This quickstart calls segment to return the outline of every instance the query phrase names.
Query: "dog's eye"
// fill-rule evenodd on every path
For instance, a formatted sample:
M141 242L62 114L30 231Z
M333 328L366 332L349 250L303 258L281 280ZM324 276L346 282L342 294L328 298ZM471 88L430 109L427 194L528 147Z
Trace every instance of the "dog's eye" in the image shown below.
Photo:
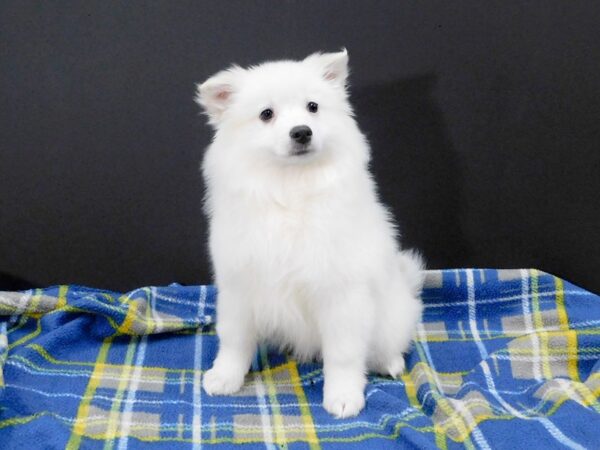
M268 108L267 108L260 113L260 119L265 122L271 120L274 114L272 109Z
M307 107L308 111L312 113L316 113L318 110L318 104L314 102L309 102L307 105Z

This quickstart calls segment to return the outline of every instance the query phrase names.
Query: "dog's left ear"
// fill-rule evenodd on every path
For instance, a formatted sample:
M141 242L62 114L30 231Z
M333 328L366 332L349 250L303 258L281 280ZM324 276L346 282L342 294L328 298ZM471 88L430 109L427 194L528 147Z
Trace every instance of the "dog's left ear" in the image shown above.
M344 47L342 51L334 53L316 53L309 56L303 61L317 66L321 70L323 78L336 84L342 87L345 86L348 73L348 52Z
M231 68L221 71L197 86L197 91L195 99L198 104L203 107L209 118L209 123L216 127L220 121L223 114L230 104L238 83L238 78L244 70L237 66L232 66Z

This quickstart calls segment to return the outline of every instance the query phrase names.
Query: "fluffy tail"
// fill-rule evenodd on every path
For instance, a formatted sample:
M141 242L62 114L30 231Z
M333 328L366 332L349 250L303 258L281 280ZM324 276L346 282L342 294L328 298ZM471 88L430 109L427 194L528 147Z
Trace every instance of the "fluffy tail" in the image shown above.
M401 270L406 279L409 284L411 291L416 297L420 296L423 286L425 278L425 264L422 256L415 250L403 250L398 253L398 258Z

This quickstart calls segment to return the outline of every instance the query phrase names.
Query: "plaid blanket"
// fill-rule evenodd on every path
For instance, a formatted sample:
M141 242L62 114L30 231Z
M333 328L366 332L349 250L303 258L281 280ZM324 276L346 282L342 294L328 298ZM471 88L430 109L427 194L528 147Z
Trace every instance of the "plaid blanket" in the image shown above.
M226 397L208 397L201 388L201 375L211 364L218 344L213 325L216 292L212 286L188 287L177 285L143 288L124 294L73 286L61 286L22 292L0 292L0 448L5 449L29 449L224 448L244 444L248 448L293 449L482 448L598 448L600 444L600 298L554 276L535 270L467 270L429 271L424 292L425 312L415 345L407 358L408 371L399 381L372 375L366 389L367 406L359 416L345 420L334 419L321 408L323 377L320 364L300 365L284 355L260 348L242 392Z

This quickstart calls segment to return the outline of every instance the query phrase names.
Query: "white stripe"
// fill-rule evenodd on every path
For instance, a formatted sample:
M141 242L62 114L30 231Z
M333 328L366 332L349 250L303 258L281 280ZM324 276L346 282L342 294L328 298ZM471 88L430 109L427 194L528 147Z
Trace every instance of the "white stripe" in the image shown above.
M132 424L132 411L135 401L136 393L139 388L147 344L147 336L143 335L137 349L137 353L135 361L135 366L129 383L125 406L121 419L121 436L118 443L118 450L125 450L128 445L129 432ZM153 319L156 311L156 288L151 288L150 307Z
M266 390L258 369L258 354L253 363L253 376L255 383L255 387L259 409L261 414L261 423L262 425L264 442L267 449L271 450L276 448L273 443L274 441L273 432L269 412L266 401Z
M201 438L202 424L201 391L201 380L202 356L202 347L203 343L202 334L202 327L199 327L195 336L194 363L193 404L194 402L192 431L193 445L194 450L198 450L202 448ZM207 288L204 286L200 286L200 292L198 317L203 317L206 300Z
M485 377L487 386L489 391L509 413L519 418L523 419L538 420L558 442L570 448L578 450L586 450L581 445L573 441L562 433L547 417L527 416L515 409L502 398L496 389L487 361L482 361L481 367L482 367Z
M5 365L10 365L21 369L32 375L47 376L70 377L99 378L102 380L108 380L119 381L124 379L128 380L132 380L133 376L108 376L105 374L99 375L90 375L90 371L78 370L70 372L65 370L55 369L47 369L43 368L39 369L34 367L33 368L29 367L34 365L28 360L28 365L9 359L8 359ZM179 384L179 382L150 379L144 379L144 383L153 384L151 383L170 384Z
M350 426L358 426L367 428L383 430L390 419L400 419L419 410L412 407L408 407L398 414L383 414L379 417L377 422L370 422L358 420L354 421L345 421L339 424L315 424L315 429L327 431L341 431L345 430ZM6 387L32 392L50 398L61 398L59 397L74 398L80 400L88 397L70 393L58 393L54 392L50 393L32 388L7 383ZM221 408L225 407L234 408L258 408L258 405L228 403L203 403L204 407ZM141 399L137 399L134 403L145 403L159 405L167 403L192 405L192 402L177 400L170 401L166 400L149 401ZM322 403L280 403L280 407L285 408L292 408L301 405L307 405L313 407L322 407ZM94 395L93 398L103 400L110 404L114 399L113 397ZM285 429L304 429L304 425L294 424L287 425L283 424ZM166 428L176 427L177 423L164 422L160 425ZM218 424L223 425L233 426L233 422L222 421ZM248 425L248 428L255 428L254 425ZM189 426L184 424L184 428L189 428ZM244 425L235 424L237 426L244 427ZM106 418L106 416L97 416Z
M194 300L190 300L180 299L173 297L171 297L159 292L157 292L156 296L159 300L171 303L197 307L198 306L198 302Z
M519 361L539 361L539 356L537 359L533 356L524 355L520 355L512 354L514 355L496 353L493 357L500 360ZM572 358L568 353L564 353L559 355L549 355L545 357L545 360L552 361L566 361ZM593 354L586 355L582 354L577 357L578 360L598 360L598 352L594 352Z
M31 299L34 296L32 295L33 291L31 290L26 292L25 292L21 298L19 303L17 304L15 310L11 312L15 315L21 315L26 309L29 304Z
M466 406L467 401L463 400L456 400L451 403L452 405L458 407L458 409L466 420L470 428L471 427L473 436L479 447L488 450L492 449L479 428L475 419L471 413L467 405ZM451 420L453 418L449 418L442 422L446 423Z
M7 323L3 321L4 322L0 322L0 351L4 351L8 346L7 329Z
M530 298L529 293L529 275L527 269L521 269L521 291L523 310L523 314L526 334L531 336L534 353L534 358L532 366L533 370L533 375L536 381L541 381L542 379L540 368L540 343L537 334L533 333L534 330L533 325L531 311L529 301Z
M481 304L506 303L513 301L522 301L522 295L519 291L520 294L503 297L498 297L486 299L478 299L476 303ZM450 307L467 305L469 301L453 301L451 302L437 303L426 302L424 305L425 309ZM594 300L597 296L588 292L582 291L569 291L565 290L564 293L570 296L579 296L588 297ZM550 297L553 301L556 295L556 291L552 291L550 292L541 292L536 295L541 299L544 297ZM530 294L527 298L531 298Z
M542 424L555 439L562 444L576 450L586 450L586 448L571 439L559 430L554 423L553 423L546 417L539 417L538 419Z
M426 333L421 321L417 326L417 333L419 337L419 340L418 344L420 344L424 352L435 381L438 392L442 393L443 392L441 380L439 379L437 371L436 371L432 356L431 356L426 338Z
M474 273L472 269L466 270L467 284L467 294L468 306L469 322L471 330L471 333L478 347L482 360L485 360L488 356L487 350L486 350L480 337L476 321L475 300ZM469 413L469 417L473 420L474 427L471 429L476 442L483 448L490 449L490 447L478 426L474 418Z
M75 378L80 377L88 379L90 378L89 372L83 371L78 371L77 373L73 373L61 370L53 370L51 371L47 369L41 370L37 369L33 369L22 363L7 358L5 365L16 367L32 375L46 377L64 377ZM531 361L532 358L525 355L509 355L495 354L494 357L501 360L510 360ZM578 360L596 360L599 358L597 352L592 354L582 354L578 356ZM550 355L546 358L551 361L563 361L567 359L569 355ZM122 379L122 377L107 377L103 374L102 379L108 379L117 381ZM164 384L167 385L180 384L180 381L167 380ZM144 383L148 383L159 382L155 380L144 380ZM423 344L421 338L418 343ZM130 379L133 377L127 377Z
M95 394L92 396L84 396L67 392L48 392L24 386L8 383L4 387L31 392L50 398L73 398L78 400L91 399L104 401L110 406L114 400L113 397ZM122 404L132 403L136 404L159 405L168 404L192 406L193 408L194 403L190 401L165 399L157 400L149 400L141 399L124 399ZM256 409L258 413L260 406L255 404L233 403L206 403L206 401L202 404L207 408L213 408ZM304 403L280 403L280 408L289 408L301 406L321 407L323 403L317 402L308 402Z
M453 394L454 398L461 398L463 392L469 388L473 388L478 391L481 387L480 383L472 382L467 382L461 385L459 390ZM521 395L526 393L530 391L531 387L530 385L523 389L518 391L502 390L497 389L497 392L501 394L512 395ZM530 408L525 408L521 411L533 414L534 413L538 413L540 407L541 401L540 403ZM433 392L431 390L426 392L423 396L423 404L431 396L433 396ZM384 383L378 383L375 385L382 384ZM94 397L97 398L98 396Z
M8 349L7 324L6 322L0 322L0 386L4 384L3 371L4 361L5 361L8 353Z
M417 327L417 333L420 338L420 342L416 343L416 346L420 344L425 354L427 361L436 384L437 390L442 396L444 392L442 388L442 384L440 380L428 347L427 341L422 338L425 333L422 323L419 323ZM490 449L489 445L474 420L473 416L469 412L469 416L473 423L472 434L479 446L486 449Z
M488 357L488 353L480 337L476 321L475 290L473 273L473 269L466 270L467 282L467 288L468 310L469 322L472 336L476 343L480 353L482 360L484 360Z
M433 337L441 335L450 337L455 336L460 336L463 340L468 338L467 337L462 327L462 321L458 321L458 330L451 330L451 329L443 331L433 330L429 330L426 332L428 337ZM490 335L500 335L500 337L514 337L514 332L521 332L524 330L516 329L511 329L507 330L503 329L491 329L487 328L486 333L490 332ZM600 320L586 320L588 321L572 322L568 323L570 328L588 328L600 325ZM554 325L550 326L545 326L543 331L556 331L561 330L560 325ZM521 336L527 336L524 331Z
M584 398L583 398L577 393L572 385L573 381L561 378L555 379L560 389L559 388L559 392L562 392L567 395L568 398L576 401L582 405L582 406L586 406ZM553 391L557 389L552 387L551 387L548 391Z
M410 407L408 407L401 412L396 414L383 414L378 418L377 422L369 422L360 420L352 421L344 421L338 424L315 424L315 429L325 432L338 431L338 432L347 431L349 427L362 427L380 431L384 430L391 419L402 419L406 416L420 410ZM163 429L170 429L178 427L179 423L163 422L158 425L147 423L140 423L135 426L139 428ZM18 388L44 395L48 397L57 397L64 396L78 398L82 397L75 394L62 394L56 395L30 388L13 385L7 385L7 387ZM288 430L305 430L304 424L287 424L283 424L283 429ZM65 417L54 413L50 413L51 417L56 417L73 424L77 419L70 417ZM106 422L106 415L101 415L97 416L89 416L87 422L102 421ZM218 426L223 426L234 427L233 421L220 421ZM236 427L254 430L255 425L247 425L235 424ZM283 407L293 407L298 406L298 402L288 404L279 404ZM220 407L224 406L222 403L209 405L212 407ZM230 404L231 407L242 407L247 406L242 404L236 405ZM322 406L322 403L313 403L309 406ZM190 429L189 425L183 423L183 429ZM113 401L113 398L103 397L109 401ZM100 397L94 396L95 399Z
M157 330L163 330L163 326L164 322L157 310L157 306L156 301L157 297L156 292L156 288L152 286L151 291L150 305L151 309L151 319L155 322Z
M121 417L121 436L118 443L118 450L123 450L127 448L128 444L128 436L132 421L132 409L135 402L136 393L139 387L146 350L147 344L147 336L143 335L138 346L134 369L130 383L128 387L128 392L125 403L125 408Z

